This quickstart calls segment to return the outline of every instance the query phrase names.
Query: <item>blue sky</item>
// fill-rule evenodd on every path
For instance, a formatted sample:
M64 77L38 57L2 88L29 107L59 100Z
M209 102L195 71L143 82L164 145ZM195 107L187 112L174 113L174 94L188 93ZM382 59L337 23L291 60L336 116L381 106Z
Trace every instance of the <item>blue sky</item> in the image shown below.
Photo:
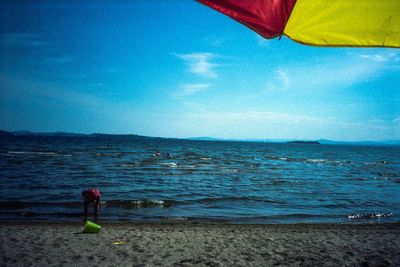
M137 0L126 1L1 1L0 6L0 129L14 130L121 133L168 137L212 136L223 138L297 139L372 140L400 139L400 49L352 48L322 48L300 45L284 37L280 40L266 40L242 25L192 0Z

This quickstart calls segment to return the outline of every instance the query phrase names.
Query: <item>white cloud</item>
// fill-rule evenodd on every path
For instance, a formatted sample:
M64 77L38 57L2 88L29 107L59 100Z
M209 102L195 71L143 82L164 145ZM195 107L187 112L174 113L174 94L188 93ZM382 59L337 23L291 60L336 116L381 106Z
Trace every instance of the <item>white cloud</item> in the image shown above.
M273 92L284 91L290 88L291 82L291 78L286 70L280 69L274 70L274 74L266 84L266 88L267 92Z
M358 83L372 80L379 76L384 74L389 69L395 67L399 60L397 53L386 54L356 55L352 54L345 57L330 57L312 61L304 62L277 68L274 72L274 76L269 75L266 87L268 92L291 89L296 90L320 90L326 88L346 88Z
M187 71L196 75L203 79L214 79L218 77L218 75L215 69L219 64L211 63L211 60L216 59L217 55L210 53L191 53L189 54L174 54L179 58L183 60L187 67ZM206 91L212 87L212 84L205 82L198 82L196 83L186 83L180 86L179 85L180 91L171 95L175 97L180 98L196 94L202 91Z
M89 87L103 87L104 85L104 83L98 82L94 82L96 83L90 83L86 85Z
M362 122L324 116L301 114L285 113L270 111L258 111L254 110L241 112L212 112L203 110L198 112L187 114L179 120L186 122L191 122L196 121L195 125L191 124L190 132L185 133L189 136L198 134L209 135L216 137L243 138L295 139L322 139L326 138L336 140L381 140L391 138L395 139L399 137L399 125L395 123L399 118L393 120L381 118L374 118L368 119Z
M186 63L189 72L200 76L206 78L214 78L218 77L218 75L215 70L215 67L219 66L218 65L218 64L211 63L211 60L215 58L216 56L215 54L211 53L193 53L189 54L177 54L176 56L181 59Z
M399 127L400 129L400 115L398 115L393 119L393 123Z
M284 88L289 88L290 84L290 78L288 74L288 73L281 69L275 71Z
M361 58L370 59L374 61L382 62L386 61L386 59L380 55L376 54L372 55L360 55Z
M398 53L391 53L387 54L362 54L361 53L360 58L368 59L373 61L382 62L396 61L400 61L400 56L399 58Z
M208 45L210 46L217 47L221 47L226 41L226 39L220 37L215 35L211 35L204 38L203 37L203 42Z
M204 111L197 113L192 113L187 115L192 121L205 122L210 125L217 125L229 128L233 127L233 135L235 131L242 132L255 127L259 128L256 132L261 129L281 127L294 127L312 125L325 124L329 123L330 119L305 115L298 115L267 111L256 111L234 112L215 112ZM250 135L254 133L249 132L246 134Z
M74 59L71 55L61 52L59 48L59 43L46 39L46 37L41 34L37 33L30 33L19 32L15 33L5 33L0 36L0 46L4 46L14 48L22 48L25 50L29 50L30 52L24 52L27 54L20 54L25 58L25 62L32 64L41 64L52 65L65 64L74 61ZM35 53L31 52L33 49ZM32 54L36 56L32 57Z
M59 55L61 56L43 58L38 61L34 61L34 63L43 64L47 64L51 65L58 64L64 64L69 63L74 61L73 57L69 55Z
M180 120L185 125L189 122L195 121L195 124L191 123L191 129L185 129L184 135L191 136L198 134L217 137L242 138L306 138L312 138L310 132L314 131L315 128L320 129L324 125L329 122L327 119L305 115L297 115L268 111L255 111L233 112L214 112L202 110L194 113L189 113L181 117ZM317 133L312 137L317 136Z
M265 38L259 35L260 34L255 34L257 42L257 44L261 47L268 48L272 47L270 46L271 40Z
M104 72L107 73L112 74L116 74L120 73L124 71L125 70L121 68L117 68L112 67L104 69Z
M183 97L195 94L202 91L208 90L211 86L211 84L205 83L198 83L194 84L185 84L180 87L181 91L180 91L173 96L179 97Z
M222 120L238 123L266 123L293 124L306 123L304 122L313 123L322 123L327 121L324 118L308 116L306 115L297 115L266 111L248 111L244 112L220 112L216 113L210 112L204 112L200 114L197 114L197 116L205 118L219 118Z
M55 45L55 42L45 41L42 35L38 34L30 33L6 33L1 36L1 44L9 46L20 47L26 47L30 48L35 47L44 47L51 46Z

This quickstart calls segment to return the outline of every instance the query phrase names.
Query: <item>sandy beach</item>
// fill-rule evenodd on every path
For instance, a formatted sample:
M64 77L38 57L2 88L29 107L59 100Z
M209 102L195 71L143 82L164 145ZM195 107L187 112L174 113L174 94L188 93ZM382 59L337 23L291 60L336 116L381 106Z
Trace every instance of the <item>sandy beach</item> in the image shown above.
M0 227L1 266L46 266L50 265L65 266L400 266L400 224L366 224L362 225L320 224L262 225L193 224L177 223L101 223L102 228L99 234L82 234L82 224L77 223L1 222Z

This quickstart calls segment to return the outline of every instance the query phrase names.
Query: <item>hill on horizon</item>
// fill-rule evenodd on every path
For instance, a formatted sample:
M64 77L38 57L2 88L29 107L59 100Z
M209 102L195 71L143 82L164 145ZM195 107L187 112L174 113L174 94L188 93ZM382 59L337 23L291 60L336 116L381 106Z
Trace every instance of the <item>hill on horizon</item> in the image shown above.
M334 145L400 145L400 140L364 141L342 141L323 139L314 140L288 139L234 139L224 138L206 137L208 136L200 137L174 138L158 137L147 136L132 134L116 134L96 133L84 134L80 133L64 132L60 131L52 132L34 132L26 130L10 131L0 130L0 136L45 136L76 137L101 138L121 138L144 139L176 139L198 141L214 141L237 142L257 142L266 143L264 142L273 143L290 143L311 144Z

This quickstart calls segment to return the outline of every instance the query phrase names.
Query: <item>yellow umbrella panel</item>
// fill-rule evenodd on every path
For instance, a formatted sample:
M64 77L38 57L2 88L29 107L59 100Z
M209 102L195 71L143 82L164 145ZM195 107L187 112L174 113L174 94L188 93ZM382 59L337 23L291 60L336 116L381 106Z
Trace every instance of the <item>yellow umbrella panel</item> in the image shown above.
M367 47L400 47L400 0L274 0L255 0L251 1L235 0L197 0L227 15L254 30L266 38L273 38L283 34L295 41L303 44L321 46L344 46Z

